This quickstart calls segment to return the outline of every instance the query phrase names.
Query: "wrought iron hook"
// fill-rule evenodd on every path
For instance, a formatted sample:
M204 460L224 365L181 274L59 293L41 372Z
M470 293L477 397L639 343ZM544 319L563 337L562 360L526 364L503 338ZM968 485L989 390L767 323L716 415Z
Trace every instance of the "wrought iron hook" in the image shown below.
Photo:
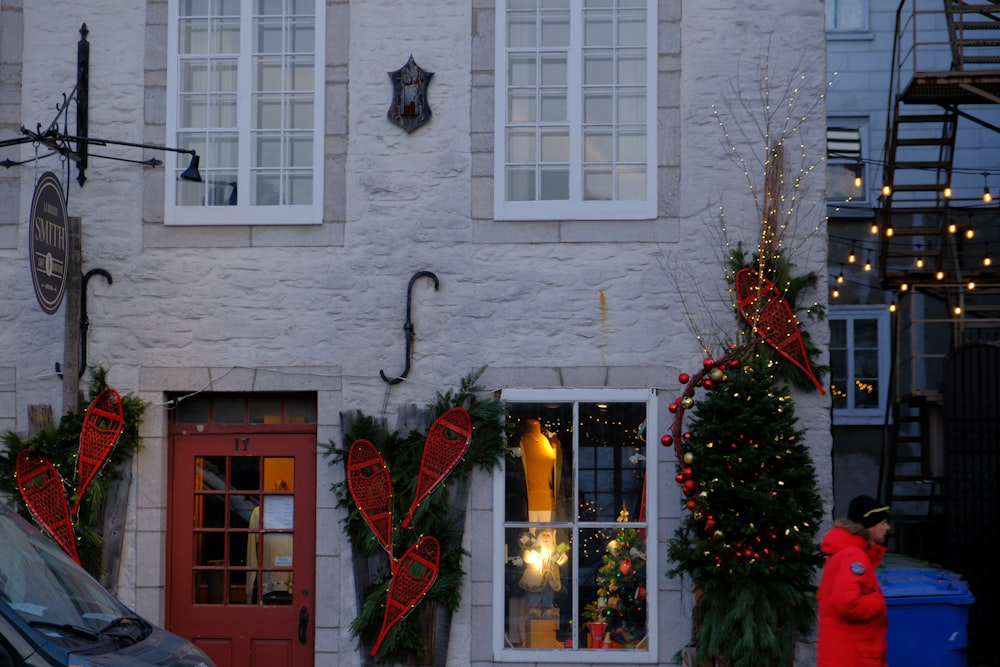
M87 307L87 287L90 280L94 275L101 275L106 279L109 285L113 284L113 279L110 273L106 270L99 268L95 268L88 271L83 275L81 285L80 314L80 348L79 357L80 361L79 370L79 377L83 376L87 367L88 333L90 324ZM55 366L57 375L62 378L61 365L57 362Z
M402 373L398 377L391 378L386 375L382 369L379 373L382 379L387 383L391 385L397 384L407 377L410 369L412 346L415 337L415 333L411 318L412 296L413 285L416 280L422 277L431 278L434 282L434 288L436 292L439 288L439 279L432 271L419 271L412 276L409 282L407 290L407 297L406 320L404 326L404 331L406 335L406 352L405 367Z

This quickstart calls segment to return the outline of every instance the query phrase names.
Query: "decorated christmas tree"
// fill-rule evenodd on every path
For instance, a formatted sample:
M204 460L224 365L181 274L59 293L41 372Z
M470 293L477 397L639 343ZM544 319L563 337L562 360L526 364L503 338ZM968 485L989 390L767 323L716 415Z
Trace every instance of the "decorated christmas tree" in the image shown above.
M620 528L615 531L615 536L608 543L603 558L603 562L596 575L598 599L588 606L587 611L592 620L606 624L606 629L612 640L624 646L631 646L641 642L647 633L646 590L646 545L644 532L634 528ZM618 518L618 522L625 522L629 519L627 510L623 509Z
M759 95L737 88L726 114L716 109L728 154L746 179L752 208L740 205L740 224L732 228L721 205L719 217L725 251L722 268L736 323L713 322L712 331L696 331L701 342L712 336L726 349L721 357L707 358L696 372L678 376L683 389L670 407L675 422L661 444L673 447L677 457L677 483L682 486L684 513L669 547L671 573L691 576L695 590L694 637L696 663L744 667L787 667L792 664L796 640L814 628L814 577L821 558L815 543L824 504L817 491L816 472L797 420L789 388L824 393L821 379L826 369L813 363L818 352L800 318L821 319L825 311L821 302L802 307L819 282L815 272L794 273L793 256L812 257L808 241L823 228L815 222L824 202L820 192L805 183L817 166L802 137L821 97L803 93L820 87L803 72L790 71L785 89L771 87L785 76L773 71L765 53L758 77ZM753 231L754 237L730 241L729 231ZM760 133L760 153L749 154L756 131Z
M726 368L693 407L693 417L684 438L684 455L678 466L677 482L681 483L688 511L668 548L674 571L692 576L696 587L695 629L699 660L709 656L725 658L734 667L781 666L791 664L796 638L812 629L815 615L812 605L813 574L820 561L815 541L823 507L816 489L815 470L796 424L793 404L787 389L775 383L773 372L776 362L750 359L743 363L726 363Z

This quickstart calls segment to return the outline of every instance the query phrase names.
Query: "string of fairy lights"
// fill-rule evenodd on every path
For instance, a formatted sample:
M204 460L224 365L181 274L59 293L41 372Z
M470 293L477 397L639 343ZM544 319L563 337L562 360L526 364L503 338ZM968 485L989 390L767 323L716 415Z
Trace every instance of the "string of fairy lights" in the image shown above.
M831 299L840 299L844 284L853 284L864 287L886 289L870 279L860 280L848 277L852 272L856 275L876 274L877 262L883 251L880 246L884 241L877 236L880 230L874 222L868 239L830 235L830 264L838 264L839 268L830 272L831 285L830 294ZM968 291L974 290L979 286L973 278L957 281L945 268L940 259L940 240L929 234L915 244L912 240L901 242L887 241L890 246L886 254L898 260L894 266L894 271L902 273L911 272L915 275L925 275L933 279L934 283L942 286L961 287ZM947 229L948 233L961 237L961 256L965 258L965 265L970 268L978 267L982 270L990 270L993 264L993 252L996 245L992 240L978 239L974 226L963 227L953 222ZM886 291L904 293L911 290L913 282L902 279ZM961 315L961 307L955 304L953 314ZM890 311L895 311L896 303L894 298L889 304ZM839 257L834 253L845 253Z
M1000 178L1000 172L980 168L950 167L947 171L949 177L940 190L941 197L947 200L967 202L976 202L980 207L988 205L1000 206L1000 201L994 196L990 186L990 178ZM854 173L853 184L856 190L865 187L865 176L870 165L885 172L900 169L931 174L938 174L938 167L918 167L907 161L896 164L877 159L867 158L830 151L826 158L839 166L849 170ZM956 191L976 191L979 187L967 181L981 177L983 185L981 196L956 198ZM888 181L884 181L879 191L882 197L890 197L893 193L892 185ZM847 197L843 203L848 204L854 201L854 197ZM955 181L955 176L963 177L961 186Z

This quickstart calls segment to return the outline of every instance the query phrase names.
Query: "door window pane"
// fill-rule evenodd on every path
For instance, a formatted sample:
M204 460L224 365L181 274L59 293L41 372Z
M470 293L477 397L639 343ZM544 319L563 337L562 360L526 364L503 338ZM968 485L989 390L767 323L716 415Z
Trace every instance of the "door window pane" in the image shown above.
M194 548L193 563L196 568L194 580L194 598L197 604L246 604L285 605L291 603L293 558L295 468L295 457L235 455L231 456L195 457ZM239 435L234 435L234 447L238 450L242 442ZM228 576L229 589L222 587ZM235 573L229 568L239 568Z

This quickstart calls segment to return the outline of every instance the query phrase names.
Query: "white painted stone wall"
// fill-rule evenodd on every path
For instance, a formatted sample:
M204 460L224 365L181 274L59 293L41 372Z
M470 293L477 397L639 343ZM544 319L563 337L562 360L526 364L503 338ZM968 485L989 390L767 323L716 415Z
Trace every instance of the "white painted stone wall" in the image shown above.
M690 322L715 352L732 329L718 216L722 205L731 239L756 243L756 216L744 174L733 164L712 107L745 123L762 110L732 107L734 85L757 98L760 57L770 54L775 88L784 89L791 71L803 73L800 97L815 98L824 88L823 3L757 0L733 10L732 3L660 1L661 77L659 143L661 210L669 233L647 242L613 242L615 223L561 228L561 235L525 243L511 230L482 232L493 189L486 172L492 99L483 99L491 80L493 3L483 0L431 0L402 9L394 0L328 3L328 210L323 228L163 228L162 173L95 158L85 188L69 185L69 212L84 219L84 267L111 271L115 284L91 281L89 361L107 367L114 386L150 401L138 460L120 595L153 620L163 616L166 437L165 391L301 389L319 391L320 443L338 439L341 409L393 416L401 403L426 403L476 367L490 365L484 381L491 387L609 386L663 388L661 424L666 424L678 373L696 368L704 356ZM77 29L86 21L91 30L91 135L162 142L165 1L101 0L87 3L25 0L21 124L48 123L74 76ZM47 318L36 306L26 263L26 218L35 171L22 166L17 215L0 211L0 226L16 224L17 247L0 247L0 279L6 290L0 305L0 380L13 381L16 406L0 415L25 431L28 403L61 404L61 383L51 370L62 357L62 314ZM355 613L346 546L329 488L339 473L321 464L319 469L317 665L360 663L347 626ZM490 664L491 548L492 482L482 475L470 500L468 585L452 630L451 665ZM429 88L432 122L409 135L385 120L391 93L387 72L400 68L412 53L419 66L436 73ZM805 188L791 241L800 270L822 270L825 260L821 169ZM660 578L661 662L668 662L690 634L687 584ZM830 497L828 403L824 396L797 394L796 410L815 455L824 497ZM438 292L424 279L414 285L415 352L407 381L389 388L378 376L403 371L406 281L419 270L432 270L442 281ZM823 105L820 101L799 129L809 158L818 162L824 149ZM659 490L661 551L675 524L679 495L671 482ZM764 140L752 134L745 154L761 155ZM824 325L809 326L821 348L828 342ZM660 480L673 480L673 460L660 463Z

